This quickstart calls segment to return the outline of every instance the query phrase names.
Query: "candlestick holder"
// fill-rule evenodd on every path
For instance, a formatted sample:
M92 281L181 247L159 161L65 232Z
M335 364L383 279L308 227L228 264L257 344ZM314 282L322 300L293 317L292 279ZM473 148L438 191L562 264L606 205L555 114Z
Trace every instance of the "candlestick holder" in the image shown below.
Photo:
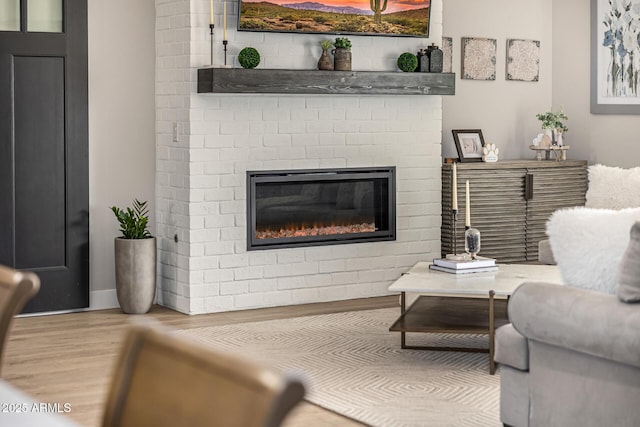
M228 39L227 41L226 39L222 41L224 53L224 65L226 68L227 64L227 53Z
M214 24L210 22L209 26L210 30L210 65L213 66L214 62Z
M447 254L446 259L458 261L461 261L465 259L465 255L457 255L457 243L456 238L457 232L458 210L453 208L452 213L452 222L453 226L451 230L452 234L453 248L453 254Z
M458 211L459 210L456 209L452 210L453 226L453 252L454 256L457 255L457 227L458 215Z

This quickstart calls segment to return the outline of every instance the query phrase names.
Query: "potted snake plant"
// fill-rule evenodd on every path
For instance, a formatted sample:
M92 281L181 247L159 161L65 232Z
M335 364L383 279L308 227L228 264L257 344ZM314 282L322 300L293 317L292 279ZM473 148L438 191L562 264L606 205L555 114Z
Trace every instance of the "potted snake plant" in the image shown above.
M116 217L120 225L121 236L115 238L114 248L115 252L116 290L119 304L124 312L130 314L142 314L148 312L155 299L156 287L156 238L152 236L148 228L149 221L147 203L134 199L132 208L127 206L124 210L114 206L110 208Z

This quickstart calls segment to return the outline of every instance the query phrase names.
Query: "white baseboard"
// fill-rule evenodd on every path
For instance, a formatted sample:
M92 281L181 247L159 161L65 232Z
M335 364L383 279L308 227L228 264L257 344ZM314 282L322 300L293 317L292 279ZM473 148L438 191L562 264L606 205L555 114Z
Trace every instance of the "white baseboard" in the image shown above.
M81 308L77 309L43 312L23 314L18 315L17 317L30 317L51 315L72 313L79 312L99 310L119 308L119 304L117 300L116 289L109 289L111 290L90 291L90 306L86 308Z
M90 311L107 309L119 308L119 304L117 299L116 290L114 289L105 290L90 291L90 306L86 309Z

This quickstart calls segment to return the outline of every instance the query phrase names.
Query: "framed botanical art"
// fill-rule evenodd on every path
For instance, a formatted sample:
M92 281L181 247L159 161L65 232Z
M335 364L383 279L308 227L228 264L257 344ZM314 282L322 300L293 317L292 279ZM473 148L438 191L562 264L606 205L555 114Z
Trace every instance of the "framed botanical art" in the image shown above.
M453 135L460 162L482 162L483 148L485 144L481 130L476 129L474 130L452 130Z
M598 114L640 114L640 42L638 38L640 31L640 0L611 1L607 0L591 0L591 113Z

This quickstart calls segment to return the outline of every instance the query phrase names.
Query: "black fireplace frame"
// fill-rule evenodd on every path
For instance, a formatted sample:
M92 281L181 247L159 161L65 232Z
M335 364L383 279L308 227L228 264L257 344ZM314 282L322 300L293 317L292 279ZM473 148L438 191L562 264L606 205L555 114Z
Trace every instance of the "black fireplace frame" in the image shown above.
M370 167L348 168L284 170L260 171L246 171L247 203L247 250L257 250L298 247L382 241L391 241L396 240L396 169L394 165L387 167ZM256 239L256 196L255 192L256 184L263 183L290 182L292 176L296 176L296 181L316 181L319 177L327 181L360 180L364 177L373 179L386 178L388 185L387 203L388 215L388 229L373 232L338 234L323 236L312 236L285 238L263 239Z

